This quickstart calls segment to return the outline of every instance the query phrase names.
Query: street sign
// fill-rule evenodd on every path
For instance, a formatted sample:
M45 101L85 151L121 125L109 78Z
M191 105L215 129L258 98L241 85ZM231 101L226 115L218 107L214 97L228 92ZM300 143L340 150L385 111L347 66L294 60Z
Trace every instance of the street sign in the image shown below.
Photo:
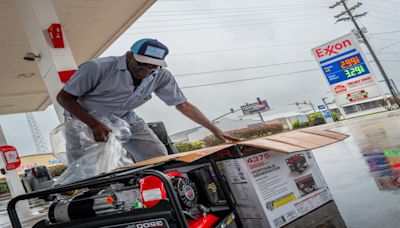
M242 111L244 115L251 115L266 111L270 110L270 108L266 100L262 100L262 101L249 104L247 104L243 106L241 106Z
M326 109L325 105L319 105L317 106L319 110L325 110Z
M324 119L332 118L332 117L331 113L327 110L323 110L325 111L321 111L323 115Z
M380 90L370 70L371 68L357 40L352 33L350 33L313 49L312 50L313 54L319 65L336 99L336 103L340 106L363 100L370 98L376 97L381 95Z

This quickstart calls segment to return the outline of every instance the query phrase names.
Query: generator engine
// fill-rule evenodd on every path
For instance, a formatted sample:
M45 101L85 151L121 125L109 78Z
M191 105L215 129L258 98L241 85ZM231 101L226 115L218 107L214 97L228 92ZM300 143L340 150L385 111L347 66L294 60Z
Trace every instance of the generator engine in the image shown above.
M161 201L168 201L167 194L162 181L157 176L146 176L146 177L127 183L118 183L97 189L86 189L80 193L76 194L72 198L60 197L51 204L48 214L50 224L54 224L106 215L120 214L142 210L150 209L157 206ZM188 223L190 227L203 228L211 228L221 219L213 214L209 207L213 202L202 204L199 203L199 196L198 189L194 181L190 179L188 174L177 171L166 171L165 174L170 181L173 187ZM191 174L190 177L196 176Z
M70 199L61 198L53 202L49 209L49 221L53 223L66 222L79 219L99 216L99 215L128 212L137 208L142 208L143 206L141 202L139 189L134 186L125 186L122 184L115 184L117 185L112 185L105 189L99 191L93 190L86 190L86 191L76 195Z

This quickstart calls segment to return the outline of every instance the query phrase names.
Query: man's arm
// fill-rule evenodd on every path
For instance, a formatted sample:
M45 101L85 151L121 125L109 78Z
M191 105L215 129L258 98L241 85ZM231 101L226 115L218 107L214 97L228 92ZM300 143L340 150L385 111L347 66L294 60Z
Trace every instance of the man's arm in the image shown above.
M57 100L60 105L66 110L83 122L87 124L91 129L93 133L95 140L100 142L101 141L107 141L108 135L111 131L112 130L99 121L87 112L77 101L77 97L67 92L62 89L58 94L57 96Z
M203 115L199 109L187 101L183 103L175 106L177 109L186 116L195 122L210 130L216 137L222 140L227 143L229 143L232 141L239 141L239 139L231 136L230 135L223 132L212 123Z

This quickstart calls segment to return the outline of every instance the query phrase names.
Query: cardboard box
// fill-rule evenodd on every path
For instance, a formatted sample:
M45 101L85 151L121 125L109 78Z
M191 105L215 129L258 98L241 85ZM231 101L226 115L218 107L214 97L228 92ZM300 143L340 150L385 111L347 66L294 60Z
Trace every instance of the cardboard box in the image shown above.
M307 130L298 130L251 140L239 142L235 144L226 144L188 152L159 157L134 164L128 168L171 163L192 163L208 156L217 162L227 181L236 202L236 209L242 222L245 227L281 227L293 221L332 200L332 197L319 169L314 157L310 150L343 140L348 136L337 132L305 129Z
M288 154L274 151L245 146L241 147L228 148L218 152L214 155L214 159L219 159L219 167L223 172L225 176L237 204L236 207L243 224L246 227L280 227L289 223L332 200L332 197L313 156L310 151L298 152ZM231 157L227 156L230 153Z

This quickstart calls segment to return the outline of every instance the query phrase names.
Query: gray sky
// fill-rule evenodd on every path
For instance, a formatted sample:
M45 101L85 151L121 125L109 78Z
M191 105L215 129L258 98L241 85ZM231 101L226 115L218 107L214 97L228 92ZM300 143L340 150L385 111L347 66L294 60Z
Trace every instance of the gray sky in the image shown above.
M122 55L137 40L143 38L155 38L169 46L170 54L167 58L168 68L173 74L189 100L196 105L211 119L228 112L230 108L238 108L245 103L255 102L256 97L267 99L273 110L271 114L293 110L296 108L287 104L297 101L310 100L315 104L321 104L321 98L325 96L332 97L327 83L311 53L311 49L350 32L353 27L350 22L341 22L336 24L334 16L342 11L341 7L328 9L336 1L320 0L249 1L235 0L164 1L160 0L149 10L101 56ZM363 0L364 5L357 9L357 13L368 11L368 15L357 21L368 28L368 36L388 74L400 86L400 76L395 73L400 71L400 31L400 0L387 0L383 1ZM164 121L170 134L197 126L173 108L167 106L155 96L152 100L137 110L138 114L148 122L155 121ZM24 113L14 115L0 116L0 121L9 144L16 146L22 154L36 153ZM35 116L47 141L49 133L58 123L53 109L49 107L45 112L36 112ZM213 85L206 85L243 79L249 80ZM348 5L354 5L356 1L350 0ZM378 79L382 78L375 69ZM232 118L242 114L238 112Z

